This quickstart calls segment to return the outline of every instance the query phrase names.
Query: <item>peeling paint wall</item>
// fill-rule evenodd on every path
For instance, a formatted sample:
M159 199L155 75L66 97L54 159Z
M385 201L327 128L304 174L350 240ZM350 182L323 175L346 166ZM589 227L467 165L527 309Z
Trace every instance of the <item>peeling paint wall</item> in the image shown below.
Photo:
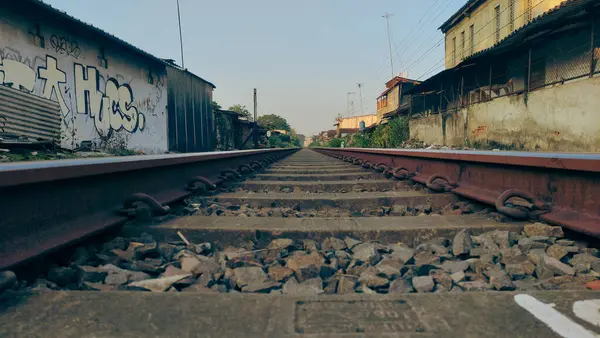
M444 144L457 144L459 145L465 143L465 134L466 114L460 111L448 113L445 117L445 124L444 128L445 132L445 140Z
M131 54L122 46L97 41L90 32L83 36L82 30L56 27L69 27L60 22L56 24L48 18L41 22L18 16L6 10L0 10L0 85L8 86L26 93L46 98L58 103L61 111L61 145L66 148L76 148L83 141L92 141L98 148L123 148L141 150L147 153L158 153L167 151L167 77L165 67L150 59Z
M417 139L427 143L454 146L485 144L508 149L515 149L549 151L563 151L600 152L600 114L598 110L600 103L600 77L574 80L570 82L541 88L526 94L502 97L486 102L474 104L455 113L446 115L444 122L440 114L410 121L411 138Z
M410 138L423 141L429 144L436 144L440 145L444 143L443 137L442 118L441 114L427 116L419 119L411 119L409 122Z

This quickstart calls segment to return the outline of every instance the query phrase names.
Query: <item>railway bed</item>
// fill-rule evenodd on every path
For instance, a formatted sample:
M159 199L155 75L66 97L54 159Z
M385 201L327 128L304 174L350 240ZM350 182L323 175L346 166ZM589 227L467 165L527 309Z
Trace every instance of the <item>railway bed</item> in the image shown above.
M93 217L84 213L53 223L48 218L54 210L44 208L24 219L22 229L16 222L16 210L0 223L7 236L0 247L2 268L15 270L20 280L0 295L0 336L49 337L113 336L381 337L593 337L600 332L600 293L594 290L600 278L600 253L596 237L600 230L598 203L600 159L592 155L540 157L523 164L524 153L497 154L464 152L421 152L325 148L319 149L255 151L159 158L166 161L155 167L141 160L121 160L103 171L100 163L83 163L70 175L53 173L46 182L22 170L47 171L52 169L27 166L0 168L0 188L5 192L26 190L33 201L47 196L34 185L53 185L56 194L76 194L76 185L87 170L87 181L111 189L109 178L121 180L122 186L114 189L113 197L133 195L120 207L107 201L91 209L96 195L81 198ZM155 183L140 180L141 174L163 181ZM563 191L563 181L571 184L568 192Z

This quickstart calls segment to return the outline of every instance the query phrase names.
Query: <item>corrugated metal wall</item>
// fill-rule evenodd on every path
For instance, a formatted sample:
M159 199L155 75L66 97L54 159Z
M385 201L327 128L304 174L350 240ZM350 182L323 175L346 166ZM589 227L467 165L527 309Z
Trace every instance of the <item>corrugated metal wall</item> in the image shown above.
M180 152L194 152L213 151L216 146L216 134L214 124L214 115L212 109L212 96L213 86L209 83L190 73L173 67L167 67L168 77L168 120L169 150Z
M61 115L58 103L47 99L4 86L0 86L0 132L24 136L35 139L50 140L59 140L61 127Z

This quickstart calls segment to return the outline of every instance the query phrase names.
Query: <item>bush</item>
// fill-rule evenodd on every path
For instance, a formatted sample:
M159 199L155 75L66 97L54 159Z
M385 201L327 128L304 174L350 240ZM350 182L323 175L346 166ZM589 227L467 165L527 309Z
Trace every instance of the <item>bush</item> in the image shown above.
M362 148L366 148L371 147L371 142L368 135L364 133L358 133L353 135L352 135L349 142L348 143L350 147Z
M327 146L333 148L340 148L342 143L343 141L344 143L344 139L340 138L335 138L331 140L330 140Z

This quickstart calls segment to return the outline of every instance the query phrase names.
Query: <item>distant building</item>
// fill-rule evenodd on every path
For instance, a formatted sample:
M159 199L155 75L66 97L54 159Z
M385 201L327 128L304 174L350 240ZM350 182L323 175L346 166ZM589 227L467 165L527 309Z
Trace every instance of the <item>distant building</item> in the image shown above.
M445 65L447 69L455 66L469 56L491 47L515 31L529 23L539 16L566 1L564 0L469 0L459 10L440 26L440 30L445 34Z
M400 101L401 93L412 88L420 82L399 76L397 76L386 83L386 89L377 99L377 112L376 117L378 122L387 114L396 112L400 105Z
M336 126L336 134L338 137L358 132L360 129L361 121L367 127L377 122L377 115L374 114L370 115L366 115L347 117L340 117L336 119L336 124L333 125Z

